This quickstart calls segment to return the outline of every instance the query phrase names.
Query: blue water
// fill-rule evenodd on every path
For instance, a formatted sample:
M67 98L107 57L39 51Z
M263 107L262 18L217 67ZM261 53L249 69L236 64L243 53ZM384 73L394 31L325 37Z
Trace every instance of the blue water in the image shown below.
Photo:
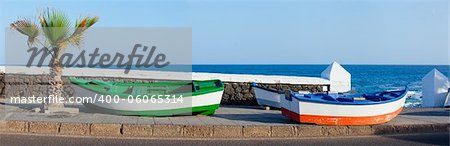
M352 74L352 89L360 93L367 93L388 90L403 89L407 84L409 90L414 91L414 95L407 99L407 106L414 107L420 106L421 88L421 79L430 71L434 68L436 68L449 78L450 66L438 65L343 65L344 68ZM234 74L251 74L274 75L299 76L303 76L320 77L321 72L329 65L195 65L191 68L193 72L231 73Z

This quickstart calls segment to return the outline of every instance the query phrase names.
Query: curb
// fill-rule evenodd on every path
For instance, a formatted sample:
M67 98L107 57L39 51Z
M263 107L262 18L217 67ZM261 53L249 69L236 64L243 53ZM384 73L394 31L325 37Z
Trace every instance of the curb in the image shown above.
M444 124L425 124L403 125L385 125L363 126L327 126L305 125L294 126L290 125L285 126L253 125L247 125L243 126L237 125L171 125L149 124L122 124L90 123L76 123L58 122L36 121L0 121L4 125L0 127L0 133L29 133L46 134L69 135L77 135L84 136L88 135L95 136L121 137L158 138L160 137L165 138L244 138L282 138L305 137L318 137L341 136L368 135L403 134L442 132L450 132L450 123Z

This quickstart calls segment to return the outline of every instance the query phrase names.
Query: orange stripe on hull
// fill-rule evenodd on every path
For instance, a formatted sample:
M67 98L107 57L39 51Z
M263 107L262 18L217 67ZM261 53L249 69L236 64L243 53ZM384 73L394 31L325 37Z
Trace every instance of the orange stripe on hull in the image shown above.
M387 122L391 120L395 117L401 112L403 108L402 107L391 113L381 115L373 116L350 117L338 116L331 116L309 115L300 115L294 112L288 110L284 108L281 109L283 115L295 121L302 123L311 123L319 125L372 125L379 124Z

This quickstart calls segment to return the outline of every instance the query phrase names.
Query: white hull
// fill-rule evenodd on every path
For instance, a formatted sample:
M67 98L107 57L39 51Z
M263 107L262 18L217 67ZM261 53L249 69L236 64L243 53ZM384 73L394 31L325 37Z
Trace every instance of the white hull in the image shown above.
M444 107L450 107L450 88L447 93L444 105Z
M268 91L257 87L254 87L255 96L258 104L262 106L268 106L277 108L281 108L281 99L285 97L285 95L284 94L280 94L275 92Z
M117 102L114 101L114 97L111 97L111 102L100 101L106 98L103 94L103 99L99 99L101 95L76 85L72 85L75 90L75 97L84 97L91 98L93 102L89 104L102 108L106 109L128 111L146 111L171 110L175 109L196 107L212 105L216 105L220 104L223 92L223 90L215 92L194 96L187 97L183 97L183 102L179 101L175 103L171 102L168 103L164 102L158 102L160 101L153 102L149 99L147 103L143 103L142 101L138 103L135 97L132 103L126 97L121 99Z
M282 107L298 114L303 115L329 116L353 117L374 116L382 115L394 112L403 107L406 99L406 95L400 99L392 102L379 104L365 105L350 105L330 104L310 102L300 101L294 97L291 102L282 102Z

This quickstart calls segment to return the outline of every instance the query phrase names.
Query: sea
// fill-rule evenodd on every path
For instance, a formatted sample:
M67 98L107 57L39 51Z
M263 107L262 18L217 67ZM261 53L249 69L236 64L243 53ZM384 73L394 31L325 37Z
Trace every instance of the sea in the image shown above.
M422 78L430 71L435 68L448 77L450 73L450 66L444 65L342 65L352 76L352 90L353 90L359 93L368 93L380 91L402 89L406 86L412 92L412 96L408 97L406 102L405 107L421 107L422 87ZM192 65L192 72L226 73L235 74L248 74L271 75L300 76L320 77L321 72L326 69L328 65Z

